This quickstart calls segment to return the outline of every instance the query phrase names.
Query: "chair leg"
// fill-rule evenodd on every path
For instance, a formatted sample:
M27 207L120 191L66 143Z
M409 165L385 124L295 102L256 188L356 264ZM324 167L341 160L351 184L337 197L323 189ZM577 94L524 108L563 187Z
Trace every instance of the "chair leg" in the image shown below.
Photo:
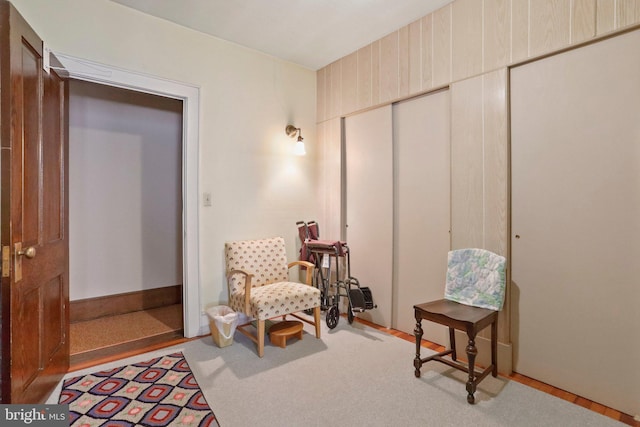
M318 339L321 337L321 307L318 306L313 309L314 313L315 332Z
M493 366L492 373L493 378L498 376L497 360L497 316L495 320L491 326L491 362Z
M452 350L451 357L453 361L457 361L456 343L455 340L455 329L451 327L449 327L449 329L450 349Z
M264 353L264 349L265 329L265 320L258 320L257 325L257 337L258 355L259 357L263 357Z
M414 329L416 352L414 359L414 369L415 367L414 373L415 377L420 378L421 374L420 370L422 365L421 354L421 342L423 334L423 330L421 324L421 318L418 314L416 309L416 325Z
M475 379L475 360L477 353L477 349L475 345L475 336L473 336L468 333L469 340L466 348L466 352L468 359L468 381L466 384L466 389L468 393L467 400L469 404L475 403L475 399L474 394L476 390L477 385Z

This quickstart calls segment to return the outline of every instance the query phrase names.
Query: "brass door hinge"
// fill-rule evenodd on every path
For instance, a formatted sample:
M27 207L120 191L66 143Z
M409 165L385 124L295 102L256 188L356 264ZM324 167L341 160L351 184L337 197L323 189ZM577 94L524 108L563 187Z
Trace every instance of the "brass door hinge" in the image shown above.
M8 246L3 246L2 249L2 264L1 269L2 273L2 277L9 277L10 275L10 247Z

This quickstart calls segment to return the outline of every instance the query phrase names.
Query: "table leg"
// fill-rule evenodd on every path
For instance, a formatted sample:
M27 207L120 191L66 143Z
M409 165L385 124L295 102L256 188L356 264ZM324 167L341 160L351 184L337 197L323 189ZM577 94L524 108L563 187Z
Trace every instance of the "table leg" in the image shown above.
M466 352L468 359L468 381L466 384L466 389L468 393L467 399L468 403L473 404L475 401L474 394L476 390L477 385L475 379L475 360L477 353L477 349L475 345L475 336L469 335L468 345L466 348Z
M416 325L414 330L416 349L416 354L414 360L415 373L415 377L419 378L421 374L420 371L422 364L420 352L421 352L421 341L423 334L423 330L421 326L421 319L420 315L416 313Z

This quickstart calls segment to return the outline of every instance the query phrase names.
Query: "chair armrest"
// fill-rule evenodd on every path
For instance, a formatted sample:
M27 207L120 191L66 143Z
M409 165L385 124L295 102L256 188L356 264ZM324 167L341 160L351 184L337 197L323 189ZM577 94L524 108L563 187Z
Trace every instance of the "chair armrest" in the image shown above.
M295 266L300 266L305 267L307 271L306 275L305 282L308 285L312 285L312 281L313 273L315 266L311 262L305 261L295 261L288 264L288 268L290 269Z
M232 269L227 272L227 283L230 283L231 276L235 274L240 274L245 276L245 281L244 304L244 313L250 316L250 304L249 304L252 285L252 279L255 275L240 269Z

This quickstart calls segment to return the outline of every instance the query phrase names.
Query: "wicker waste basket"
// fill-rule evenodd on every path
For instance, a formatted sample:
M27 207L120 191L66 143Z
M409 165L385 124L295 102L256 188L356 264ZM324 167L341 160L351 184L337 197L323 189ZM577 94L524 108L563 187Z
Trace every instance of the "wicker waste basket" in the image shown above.
M238 322L238 314L230 308L226 306L215 306L206 310L209 320L210 329L213 340L218 347L225 347L231 345L233 342L233 338Z

